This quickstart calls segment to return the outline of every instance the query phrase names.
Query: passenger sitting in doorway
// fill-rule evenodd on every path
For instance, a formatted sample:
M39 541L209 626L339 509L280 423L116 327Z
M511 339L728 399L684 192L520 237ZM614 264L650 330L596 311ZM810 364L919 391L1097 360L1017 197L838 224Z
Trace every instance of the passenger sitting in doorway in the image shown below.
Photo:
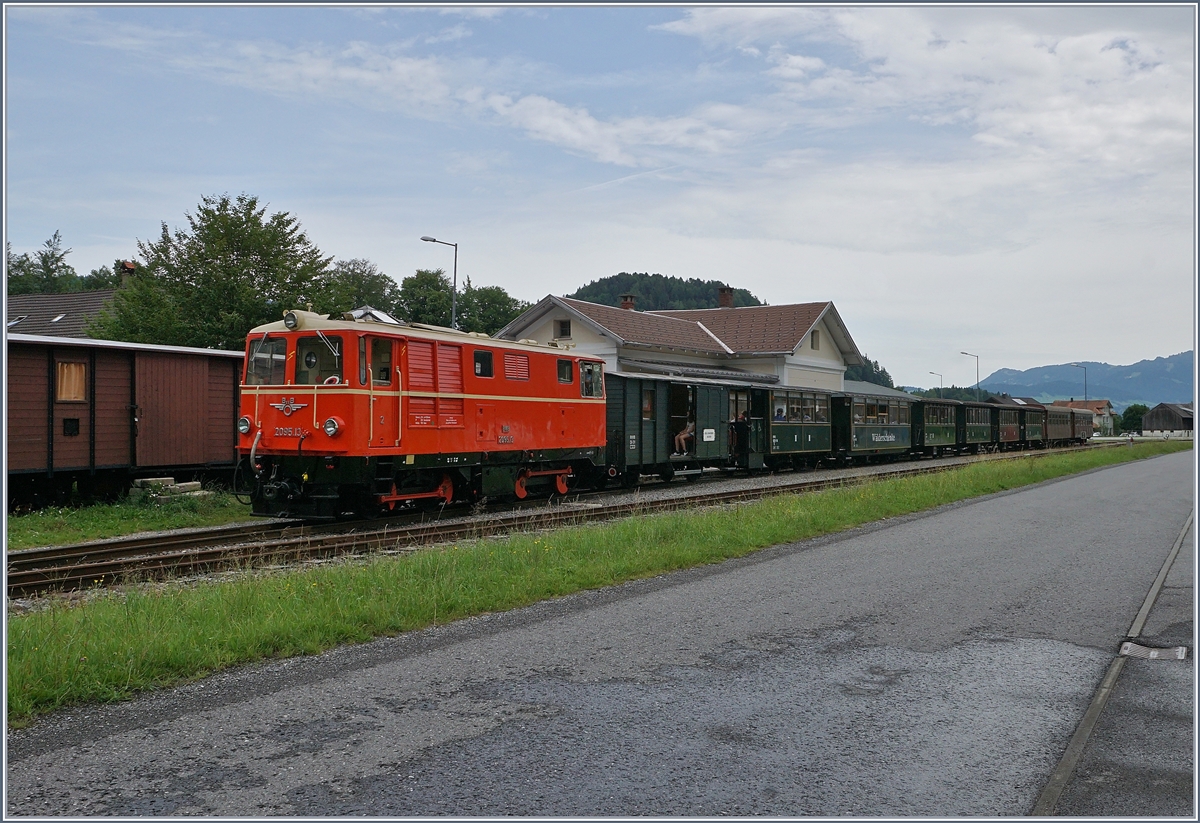
M775 410L774 421L785 421L786 418L784 408L780 407Z
M695 423L693 419L689 418L684 429L679 432L675 437L675 454L672 456L682 456L688 452L688 441L694 439Z

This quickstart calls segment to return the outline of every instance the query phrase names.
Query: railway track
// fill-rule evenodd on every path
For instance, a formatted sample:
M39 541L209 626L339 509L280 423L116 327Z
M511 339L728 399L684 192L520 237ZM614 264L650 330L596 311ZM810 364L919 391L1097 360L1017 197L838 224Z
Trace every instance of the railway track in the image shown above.
M107 586L120 582L199 574L221 569L242 568L380 551L414 551L420 546L674 510L746 502L784 493L805 493L892 477L937 473L980 460L1023 459L1036 453L1022 452L964 460L960 458L880 467L858 474L816 477L809 475L764 487L721 491L704 491L680 496L592 503L588 497L498 513L484 519L466 518L429 522L379 521L315 526L275 522L108 540L92 543L16 551L7 555L7 591L10 599L45 592Z

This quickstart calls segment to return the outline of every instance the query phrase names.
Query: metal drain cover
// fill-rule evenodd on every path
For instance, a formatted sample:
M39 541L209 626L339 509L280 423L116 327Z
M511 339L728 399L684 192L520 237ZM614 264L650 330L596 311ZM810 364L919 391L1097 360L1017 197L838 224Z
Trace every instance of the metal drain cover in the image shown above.
M1144 659L1158 659L1183 660L1187 658L1187 647L1183 646L1164 648L1155 648L1142 646L1132 642L1127 641L1122 643L1119 655Z

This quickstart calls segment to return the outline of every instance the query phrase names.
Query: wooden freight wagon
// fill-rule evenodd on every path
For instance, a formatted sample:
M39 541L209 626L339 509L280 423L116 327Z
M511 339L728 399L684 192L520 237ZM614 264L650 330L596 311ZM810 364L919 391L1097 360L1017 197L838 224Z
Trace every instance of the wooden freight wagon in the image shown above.
M232 471L236 461L236 420L243 353L87 339L10 334L7 339L7 461L9 504L39 504L66 499L75 483L83 495L114 496L125 490L133 477L170 476L180 480Z

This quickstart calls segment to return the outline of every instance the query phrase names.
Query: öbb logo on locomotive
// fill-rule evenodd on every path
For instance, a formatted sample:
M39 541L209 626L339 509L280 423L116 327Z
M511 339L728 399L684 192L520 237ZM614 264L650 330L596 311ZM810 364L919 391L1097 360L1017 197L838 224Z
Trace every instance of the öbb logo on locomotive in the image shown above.
M1090 437L1091 421L1067 408L917 398L898 391L847 381L844 391L772 384L754 380L630 372L607 374L602 358L561 345L501 339L357 312L328 316L296 309L248 333L237 430L240 462L255 514L322 520L383 514L403 508L604 488L609 482L633 487L645 477L693 479L705 471L765 471L1078 443Z

